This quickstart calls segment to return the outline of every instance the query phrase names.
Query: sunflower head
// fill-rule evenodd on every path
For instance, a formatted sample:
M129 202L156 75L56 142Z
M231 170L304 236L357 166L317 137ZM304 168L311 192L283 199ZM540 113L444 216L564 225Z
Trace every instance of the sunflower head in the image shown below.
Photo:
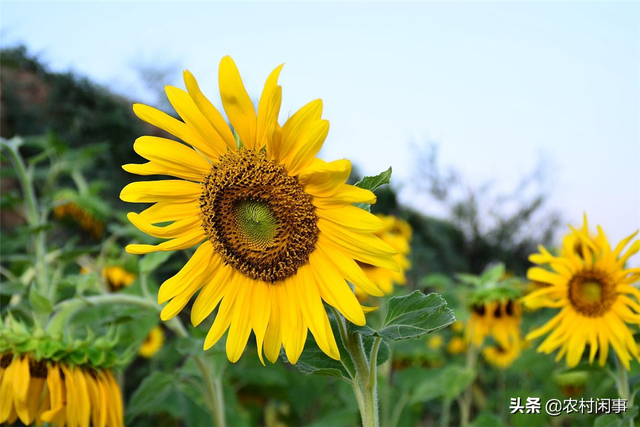
M627 369L632 358L638 359L640 355L633 337L634 325L640 324L640 291L632 285L640 279L640 268L625 268L626 261L640 249L640 241L635 241L625 250L636 234L629 236L612 249L601 227L593 238L589 232L586 218L581 230L572 229L572 239L565 238L562 255L556 257L540 246L540 253L529 256L532 262L541 266L528 269L528 279L549 285L526 296L523 300L526 305L536 308L545 307L562 310L545 325L531 332L526 338L531 339L550 333L538 348L540 352L550 353L558 349L557 361L566 356L567 363L571 368L578 364L588 344L590 348L588 361L592 363L599 351L599 363L604 366L611 346Z
M108 209L104 204L104 202L94 197L86 195L81 195L70 189L63 189L54 194L54 203L53 214L59 220L71 220L77 224L80 228L88 233L95 239L99 239L102 235L104 228L104 224L107 214Z
M575 371L571 372L559 372L554 375L554 380L560 389L563 395L567 397L576 397L582 395L588 383L589 375L587 371Z
M463 338L458 336L453 336L450 340L447 346L447 350L449 353L454 355L463 353L467 351L467 343Z
M491 345L484 348L482 352L484 358L487 363L499 369L506 369L511 366L521 353L521 348L518 342L513 342L506 346L502 346L501 344Z
M143 357L148 359L154 357L162 347L164 343L165 339L165 335L163 329L159 326L155 326L149 333L145 340L142 344L139 350L139 354Z
M339 358L339 352L322 302L333 306L352 322L361 325L365 322L364 313L347 281L371 295L382 296L384 291L362 271L362 264L399 271L398 263L393 257L398 250L374 234L383 228L383 220L352 204L376 202L372 191L345 184L352 169L348 160L326 162L316 157L328 133L330 123L322 118L322 101L309 102L281 125L278 121L282 92L278 79L282 66L276 68L267 79L256 110L232 58L226 57L220 62L219 83L222 105L226 118L201 91L194 77L187 71L184 75L186 90L167 86L166 93L180 120L145 105L134 105L134 112L143 120L164 130L182 141L146 136L135 141L134 150L150 162L123 166L125 170L138 175L170 175L169 180L135 182L122 189L121 199L128 202L154 204L139 214L131 212L127 217L141 231L165 241L157 245L130 244L126 249L130 253L140 254L198 247L188 263L173 277L164 282L158 294L159 303L168 302L160 315L164 321L176 315L196 296L191 311L191 321L196 326L215 311L215 319L204 344L205 349L211 347L229 330L226 346L228 358L234 362L240 358L252 331L255 336L261 362L264 354L274 363L283 345L288 359L293 363L298 360L309 330L320 347L330 357Z

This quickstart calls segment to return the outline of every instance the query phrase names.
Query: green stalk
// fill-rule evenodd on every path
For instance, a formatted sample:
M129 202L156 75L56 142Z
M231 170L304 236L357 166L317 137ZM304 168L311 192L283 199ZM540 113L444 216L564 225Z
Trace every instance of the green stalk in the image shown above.
M375 338L369 360L368 361L361 335L356 333L352 333L348 331L347 323L343 316L336 310L332 308L338 322L339 330L342 341L353 362L356 372L356 377L352 385L360 411L362 423L363 427L379 427L377 385L377 356L381 340L380 336Z
M472 395L473 381L459 399L460 413L460 426L465 427L469 425L472 402ZM471 344L466 355L466 361L465 365L467 369L471 370L475 368L477 362L478 348Z
M18 151L17 145L13 144L3 143L9 158L16 172L23 191L25 206L26 219L29 226L35 230L33 241L35 257L35 280L39 293L53 302L55 295L55 288L53 285L49 286L48 279L47 267L45 259L46 253L46 240L45 231L43 227L45 221L40 219L39 210L40 210L33 185L32 174L28 173L26 166Z
M626 400L628 407L632 407L633 403L631 400L631 395L629 385L628 377L628 373L624 365L620 362L619 358L614 351L614 357L616 368L616 385L619 397ZM630 419L629 422L630 427L634 427L635 425L633 419Z

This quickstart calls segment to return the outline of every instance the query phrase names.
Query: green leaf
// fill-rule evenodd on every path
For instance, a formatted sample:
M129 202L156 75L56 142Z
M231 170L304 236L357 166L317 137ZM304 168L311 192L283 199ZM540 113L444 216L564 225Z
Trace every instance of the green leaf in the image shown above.
M389 184L392 172L391 166L389 169L375 176L368 176L357 182L354 186L365 189L372 191L374 191L379 187L386 184Z
M480 277L482 283L492 282L496 282L500 280L504 275L506 270L504 264L499 263L484 271Z
M355 185L357 187L369 190L374 191L382 185L389 184L392 172L391 166L389 169L375 176L368 176L357 182ZM368 211L370 211L370 204L366 203L356 203L355 206L359 207Z
M175 376L166 373L155 371L145 378L132 396L127 409L128 415L135 416L143 414L150 414L162 412L168 412L174 415L181 414L181 409L173 407L179 400L179 393L176 385L177 381Z
M455 321L453 311L447 307L447 303L440 295L433 293L427 295L415 290L411 295L390 298L388 304L388 311L381 330L377 331L368 326L357 326L350 324L350 329L356 331L364 336L378 336L387 341L394 341L406 339L415 339L432 332L442 329Z
M0 295L8 295L21 294L25 290L25 286L21 282L17 281L8 281L2 283L0 287Z
M623 427L623 422L620 418L615 415L611 414L605 414L607 415L602 415L596 418L594 423L594 427Z
M495 415L488 413L484 413L479 415L473 420L472 427L508 427L500 418Z
M36 291L35 287L32 287L29 294L29 300L33 308L37 313L44 314L48 314L53 312L53 306L51 302L45 297Z
M165 262L173 255L173 252L168 252L160 251L145 255L140 261L139 266L141 274L152 272Z
M425 370L417 368L411 370L401 378L403 388L410 389L411 403L423 403L441 397L449 401L453 401L467 389L476 377L476 371L455 365L451 365L442 369L434 370Z

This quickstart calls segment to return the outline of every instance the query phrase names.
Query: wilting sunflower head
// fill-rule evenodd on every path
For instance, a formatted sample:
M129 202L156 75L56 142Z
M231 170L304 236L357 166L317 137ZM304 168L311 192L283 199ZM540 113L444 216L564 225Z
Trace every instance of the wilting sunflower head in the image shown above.
M454 355L466 352L467 350L467 344L465 340L461 337L457 336L453 336L450 340L447 346L447 350L449 353Z
M122 399L120 390L110 370L37 358L32 353L16 354L6 352L0 356L0 423L14 424L18 419L26 425L47 423L58 426L66 425L124 427Z
M107 285L111 291L116 291L122 289L120 288L131 286L136 279L136 275L128 271L121 267L116 265L106 266L102 269L102 275Z
M591 237L587 228L585 216L585 224L582 230L571 229L575 238L564 242L579 241L579 245L565 245L562 256L554 256L541 246L540 253L529 256L532 262L546 268L534 267L528 270L528 279L549 284L523 298L524 304L536 307L547 307L562 310L544 326L531 332L526 338L531 339L550 333L538 348L539 352L550 353L559 348L556 361L566 356L567 364L571 367L578 365L588 343L590 348L589 363L593 362L598 351L600 365L605 365L610 345L628 370L631 359L640 357L631 326L640 324L640 291L632 285L640 279L640 268L625 268L626 261L640 249L640 241L636 240L624 251L637 233L627 237L612 249L603 231L599 226L597 236Z
M81 229L89 233L95 239L99 239L102 235L104 228L104 223L106 216L106 208L102 202L90 196L82 196L70 189L64 189L57 192L54 196L54 205L53 212L55 217L59 220L63 220L70 219L79 225Z
M114 354L113 349L118 339L110 332L93 341L91 333L85 340L63 339L57 334L51 335L37 328L32 329L9 317L0 326L0 423L13 424L18 419L25 425L48 423L57 426L65 425L123 426L123 414L120 390L110 370L115 365L126 362L122 356Z
M501 344L491 345L483 349L482 353L484 358L487 363L499 369L506 369L511 366L521 353L521 348L519 342L515 341L506 346L502 346Z
M140 347L139 352L140 355L145 358L151 358L155 356L162 347L164 343L165 337L164 330L159 326L155 326L149 333L147 337Z
M520 328L522 313L521 305L519 299L523 291L520 281L514 278L506 278L501 274L497 281L489 281L481 283L470 292L468 298L470 315L465 330L465 340L477 347L481 347L487 337L492 336L504 348L511 347L512 343L521 341Z
M358 262L398 271L394 248L373 234L383 227L380 219L352 204L375 202L375 195L370 191L346 184L352 165L346 160L326 162L316 157L328 133L329 123L321 118L322 101L312 101L294 114L281 126L278 121L282 91L277 82L282 66L276 68L267 79L256 111L232 59L226 56L220 63L219 82L222 106L231 125L203 94L191 72L184 72L186 91L173 87L165 88L168 98L182 120L177 119L148 106L134 104L134 111L141 119L166 131L182 141L146 136L135 141L134 150L150 162L122 166L129 172L141 175L168 175L175 178L169 180L134 182L121 191L122 201L154 204L139 214L131 213L127 216L135 226L149 235L167 240L157 245L132 244L127 247L128 252L138 254L198 247L192 257L180 271L160 287L159 303L168 302L161 314L163 321L172 318L197 294L191 310L192 323L197 326L217 308L215 319L204 342L205 349L214 345L228 329L227 354L232 363L239 359L253 330L261 362L263 353L274 363L283 345L288 359L293 363L299 359L309 329L322 350L332 358L339 358L339 352L322 301L338 309L350 322L361 325L365 323L363 311L347 281L372 295L383 296L382 290L365 275Z
M412 234L411 226L404 220L392 215L377 215L384 226L375 234L381 239L395 249L397 253L394 258L400 268L398 272L364 263L359 264L369 279L386 294L392 293L394 284L402 286L406 284L406 271L411 268L411 263L409 259L410 251L410 245ZM360 301L365 301L370 294L356 286L355 290L356 294Z
M567 397L576 397L582 395L587 385L589 377L589 373L585 371L576 371L574 372L559 372L554 375L554 381L559 387L563 395Z

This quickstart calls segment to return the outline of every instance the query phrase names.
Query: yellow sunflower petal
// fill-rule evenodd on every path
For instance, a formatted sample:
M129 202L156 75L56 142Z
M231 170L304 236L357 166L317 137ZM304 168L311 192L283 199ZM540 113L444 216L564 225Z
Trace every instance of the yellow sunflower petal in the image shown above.
M194 302L191 312L191 321L194 326L197 326L212 313L224 296L229 283L235 283L236 279L236 274L232 268L222 264L210 281L206 283Z
M271 310L269 290L269 284L262 282L256 282L253 291L253 295L250 295L251 301L250 317L251 325L255 335L258 354L260 360L263 366L265 365L263 358L263 347L264 339L269 321Z
M279 155L278 159L284 159L289 158L294 150L298 145L298 140L307 130L311 126L319 120L321 116L323 107L322 100L318 99L308 103L295 113L287 120L282 128L282 132Z
M186 69L183 74L184 79L188 92L198 107L213 127L218 135L224 142L228 149L236 150L236 143L232 133L226 121L219 111L214 106L204 95L201 91L195 77Z
M125 249L128 253L135 254L145 254L160 251L170 251L190 248L198 244L204 240L205 236L200 228L176 238L164 242L157 245L139 244L133 244L127 245Z
M282 319L281 312L277 296L275 295L277 287L271 286L269 288L270 300L266 300L270 302L271 308L270 317L265 336L264 343L264 354L271 363L275 363L280 353L282 345L282 330L281 323Z
M267 146L267 152L273 156L272 135L278 124L277 121L281 103L282 89L277 83L278 78L283 66L283 64L272 71L266 82L259 102L257 118L257 123L256 148L261 148Z
M133 109L134 113L142 120L159 128L177 137L200 151L204 153L212 151L207 142L204 140L184 123L155 108L141 104L134 104Z
M242 143L248 149L256 149L256 113L252 102L244 86L239 72L233 60L229 56L225 56L222 60L219 67L219 88L224 109L233 127L238 134Z
M223 298L215 318L214 322L209 331L205 339L204 346L204 351L216 344L229 327L233 318L234 310L233 310L237 293L238 293L240 287L231 287L228 292Z
M351 174L352 166L350 161L345 159L328 162L316 158L299 174L299 181L304 187L306 192L315 196L329 197L336 193L347 180Z
M332 195L329 197L315 196L313 200L314 205L318 207L328 209L341 207L355 203L365 203L374 204L377 199L374 193L368 190L350 185L344 184Z
M199 203L196 199L192 201L184 202L179 201L173 202L159 202L146 209L140 213L140 216L150 223L155 224L163 222L174 221L193 217L197 217L202 213L199 207Z
M312 162L315 156L320 150L328 134L329 128L329 122L325 120L320 120L307 128L298 138L285 160L288 167L288 173L293 176L297 175Z
M165 91L169 100L176 111L184 121L189 129L194 133L198 135L200 140L206 141L205 145L195 147L210 159L217 159L219 155L225 154L227 150L226 144L218 135L213 127L198 108L193 99L184 90L170 86L166 86Z
M126 202L139 203L165 201L179 201L186 202L196 200L200 197L202 190L201 185L192 182L180 180L163 180L159 181L153 181L133 182L124 187L119 197Z
M338 272L330 260L318 252L314 252L309 258L309 262L315 272L316 282L323 300L340 311L349 321L357 325L364 325L366 321L361 307L357 299L344 279Z

